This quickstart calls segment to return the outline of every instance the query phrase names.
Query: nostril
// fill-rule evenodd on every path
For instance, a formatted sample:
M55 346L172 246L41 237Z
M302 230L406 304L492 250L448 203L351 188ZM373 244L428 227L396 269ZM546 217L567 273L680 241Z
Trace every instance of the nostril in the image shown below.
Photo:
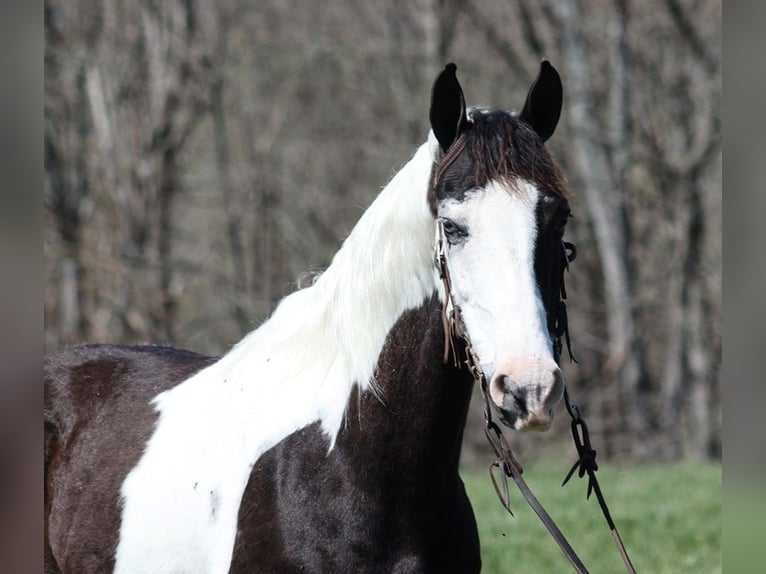
M510 377L504 374L500 374L492 378L490 386L490 394L493 400L498 407L507 409L514 408L524 417L528 411L528 388L520 386Z
M553 376L554 380L552 385L542 401L543 408L552 413L553 407L560 399L563 394L564 384L564 379L562 371L558 368L553 370Z
M490 395L493 401L498 407L503 405L506 394L511 383L510 379L506 375L500 374L492 377L489 387Z
M516 389L511 393L513 398L520 413L524 416L528 413L527 387L522 387Z

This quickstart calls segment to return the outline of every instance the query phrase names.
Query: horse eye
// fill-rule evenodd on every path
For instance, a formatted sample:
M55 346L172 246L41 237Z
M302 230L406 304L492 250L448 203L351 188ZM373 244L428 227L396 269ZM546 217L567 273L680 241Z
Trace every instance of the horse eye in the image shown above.
M463 239L468 236L467 230L453 221L448 219L442 219L441 221L445 236L450 243L454 243Z
M559 218L557 225L557 229L562 235L565 229L569 218L573 217L573 215L572 214L568 212L563 216Z

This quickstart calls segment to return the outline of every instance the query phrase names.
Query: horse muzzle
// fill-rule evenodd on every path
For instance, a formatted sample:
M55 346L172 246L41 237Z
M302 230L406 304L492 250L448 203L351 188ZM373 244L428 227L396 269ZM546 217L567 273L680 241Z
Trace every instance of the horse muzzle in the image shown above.
M505 424L516 431L545 431L550 427L553 416L553 407L562 397L564 386L564 379L561 370L555 364L551 366L538 365L531 369L510 368L498 369L492 377L489 387L491 399Z

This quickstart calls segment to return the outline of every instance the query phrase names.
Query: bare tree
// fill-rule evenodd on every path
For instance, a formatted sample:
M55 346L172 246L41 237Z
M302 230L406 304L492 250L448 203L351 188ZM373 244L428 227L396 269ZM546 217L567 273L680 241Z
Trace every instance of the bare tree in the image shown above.
M661 406L658 418L664 437L663 455L670 460L690 455L700 458L718 456L720 449L720 410L716 405L719 392L720 336L720 260L711 259L711 241L720 241L720 236L712 235L720 229L720 213L716 213L720 199L720 180L710 176L720 170L721 139L720 98L720 58L715 55L720 48L720 32L715 26L705 29L701 22L715 22L720 16L720 3L710 3L701 18L693 16L700 7L678 0L665 0L668 18L665 24L654 22L656 34L674 39L675 57L668 62L663 50L641 52L641 78L660 75L662 90L672 93L671 103L660 108L652 103L661 93L650 90L642 102L642 120L637 122L641 141L653 167L654 185L665 193L674 209L672 220L665 223L671 229L668 256L678 269L669 279L666 298L667 335L658 396Z
M103 277L87 282L83 271L65 274L79 279L79 288L65 290L78 293L80 324L79 337L104 338L115 311L128 338L148 338L150 333L163 340L172 340L175 320L172 249L174 204L181 188L178 158L208 104L209 59L201 30L201 10L195 2L159 3L62 3L51 0L46 3L47 57L46 77L50 86L45 100L51 108L46 126L46 172L51 210L80 268L92 267L94 272L110 275L112 262L120 259L129 271L129 277L116 277L110 289ZM90 224L88 232L116 234L118 241L92 238L105 251L82 253L82 209L95 206L94 219L104 218L105 229ZM79 14L85 14L86 30L80 32ZM77 110L74 120L69 119L68 109Z
M625 46L625 30L628 13L626 2L618 1L608 19L609 32L607 54L609 76L606 113L599 117L596 111L593 90L594 78L585 49L585 40L577 2L573 0L556 0L553 13L562 30L560 41L568 83L569 120L575 173L585 197L600 259L604 283L607 344L606 362L602 371L606 384L620 386L619 400L620 420L623 430L633 436L647 437L652 415L641 347L636 335L633 311L634 289L629 257L630 225L626 203L625 170L626 128L628 113L627 98L627 50ZM630 442L635 456L644 457L649 454L647 440Z

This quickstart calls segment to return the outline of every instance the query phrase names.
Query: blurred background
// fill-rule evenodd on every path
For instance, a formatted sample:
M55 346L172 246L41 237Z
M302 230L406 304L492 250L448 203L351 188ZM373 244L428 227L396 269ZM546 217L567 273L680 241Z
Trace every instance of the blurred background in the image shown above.
M561 121L548 146L567 172L576 195L568 236L579 250L566 282L575 363L564 364L573 397L586 416L600 459L620 463L721 460L721 160L721 0L539 0L393 0L388 2L240 0L45 0L44 175L45 350L81 342L167 343L210 354L223 353L267 317L279 299L296 288L305 272L324 268L363 211L427 135L430 87L447 61L455 61L468 104L520 110L543 57L549 59L562 75L566 95ZM572 456L567 416L561 407L551 433L514 437L523 462ZM469 466L489 461L476 399L465 437L464 462Z

